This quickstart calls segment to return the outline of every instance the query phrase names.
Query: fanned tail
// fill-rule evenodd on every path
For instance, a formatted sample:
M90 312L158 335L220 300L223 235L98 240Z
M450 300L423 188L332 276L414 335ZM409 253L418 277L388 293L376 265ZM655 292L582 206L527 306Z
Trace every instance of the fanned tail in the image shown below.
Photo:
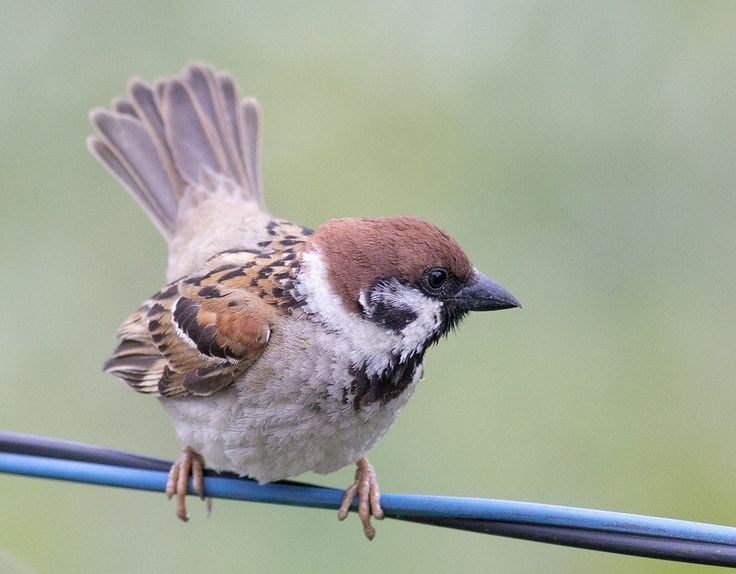
M128 98L113 101L113 111L94 109L90 117L99 134L88 138L89 149L143 207L166 239L171 241L176 227L179 205L187 190L207 187L213 177L228 178L244 200L253 200L263 207L259 161L260 114L257 102L251 98L241 99L235 81L229 74L216 72L209 66L198 64L188 67L181 76L157 82L152 87L135 78L129 83Z

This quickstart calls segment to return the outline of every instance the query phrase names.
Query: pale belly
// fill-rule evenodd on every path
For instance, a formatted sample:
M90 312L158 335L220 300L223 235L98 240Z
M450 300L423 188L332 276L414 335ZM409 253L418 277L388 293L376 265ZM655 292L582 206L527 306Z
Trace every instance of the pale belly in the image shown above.
M293 333L271 343L266 354L234 385L211 396L160 399L172 418L182 445L190 446L202 454L208 466L251 477L261 482L269 482L295 476L308 471L327 473L357 461L384 435L414 390L422 375L421 364L416 370L410 384L395 398L383 404L376 402L355 410L351 385L354 377L349 373L349 349L341 347L341 341L322 333Z

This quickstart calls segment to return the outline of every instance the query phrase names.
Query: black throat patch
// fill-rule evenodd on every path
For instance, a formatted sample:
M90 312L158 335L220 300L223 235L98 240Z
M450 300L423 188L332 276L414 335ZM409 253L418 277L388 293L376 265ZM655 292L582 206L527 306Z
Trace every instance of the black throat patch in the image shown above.
M359 368L353 366L350 371L352 376L354 377L349 390L353 397L353 407L357 411L364 407L374 403L386 404L401 395L413 381L417 369L421 367L424 351L420 351L403 362L398 362L398 356L392 366L381 372L368 376L365 367ZM349 400L346 392L345 401Z

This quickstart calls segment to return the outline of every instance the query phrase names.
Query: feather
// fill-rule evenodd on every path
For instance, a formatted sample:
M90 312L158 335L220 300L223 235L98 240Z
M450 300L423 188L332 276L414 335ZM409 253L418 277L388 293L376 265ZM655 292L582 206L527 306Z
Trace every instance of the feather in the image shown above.
M122 325L118 332L121 342L103 368L140 392L165 396L209 395L232 383L256 361L270 340L272 326L278 323L280 317L291 312L299 306L292 294L295 276L299 269L298 254L303 247L306 236L297 234L297 226L284 221L273 221L267 226L272 232L272 240L262 242L257 249L235 249L215 255L208 261L204 272L184 277L166 286L152 297Z
M123 159L114 151L114 147L107 142L96 136L90 136L87 140L87 144L90 151L131 194L149 215L156 226L164 237L168 240L173 232L173 222L166 210L159 202L158 198L152 195L129 164L125 163Z
M173 229L176 218L176 197L160 162L152 159L158 157L157 149L144 125L133 116L100 110L94 110L91 114L91 120L97 128L108 147L120 161L132 179L138 182L135 196L153 218L169 231Z
M221 171L247 189L247 182L243 179L235 166L239 159L232 152L232 145L230 141L230 130L226 124L227 118L225 111L225 105L216 79L211 69L199 66L192 66L188 71L187 77L191 91L207 120L217 134L216 143L213 147L217 148L225 163L225 168Z
M171 241L176 233L179 209L185 196L196 193L186 205L196 210L199 198L215 192L221 179L231 182L237 196L244 201L255 201L263 208L258 157L260 120L258 107L254 100L240 100L236 84L230 75L215 72L207 65L191 65L180 77L156 82L151 88L137 79L130 80L127 99L114 99L111 111L95 110L90 117L99 134L89 140L89 148L102 164L113 174L144 208L166 239Z
M111 108L121 114L126 114L134 117L138 117L135 110L131 103L126 100L119 98L115 98L111 104Z
M128 88L131 102L142 122L151 135L152 139L158 150L158 157L166 174L177 201L181 196L184 188L184 184L174 165L169 146L166 140L164 126L153 90L139 80L132 79Z
M222 99L222 120L224 124L224 129L229 132L226 140L228 144L228 152L238 173L238 178L242 185L250 190L254 196L258 197L260 202L261 195L259 189L250 182L248 175L247 161L243 149L243 121L238 99L238 91L232 78L228 75L219 74L216 79L219 85L219 92Z
M250 183L256 197L261 198L260 148L260 110L256 100L252 98L247 98L242 101L242 117L243 127L241 131L244 135L243 154L243 160L246 166Z
M166 136L170 146L176 167L186 183L197 185L203 183L206 172L221 173L225 171L224 160L221 150L212 143L217 140L214 129L203 115L200 107L185 84L177 80L167 83L164 93L162 114L166 131Z

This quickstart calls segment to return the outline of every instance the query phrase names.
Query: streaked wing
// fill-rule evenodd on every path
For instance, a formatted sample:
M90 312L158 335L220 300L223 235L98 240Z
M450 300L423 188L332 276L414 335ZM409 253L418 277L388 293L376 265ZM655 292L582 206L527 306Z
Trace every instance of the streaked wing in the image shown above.
M261 242L255 249L232 249L210 258L204 273L184 277L168 285L150 299L122 325L117 334L121 341L113 355L105 364L104 369L122 379L139 392L165 396L209 395L229 385L245 372L262 353L281 317L298 306L292 295L294 275L298 269L298 254L304 243L305 236L301 228L285 222L274 222L268 226L272 240Z

